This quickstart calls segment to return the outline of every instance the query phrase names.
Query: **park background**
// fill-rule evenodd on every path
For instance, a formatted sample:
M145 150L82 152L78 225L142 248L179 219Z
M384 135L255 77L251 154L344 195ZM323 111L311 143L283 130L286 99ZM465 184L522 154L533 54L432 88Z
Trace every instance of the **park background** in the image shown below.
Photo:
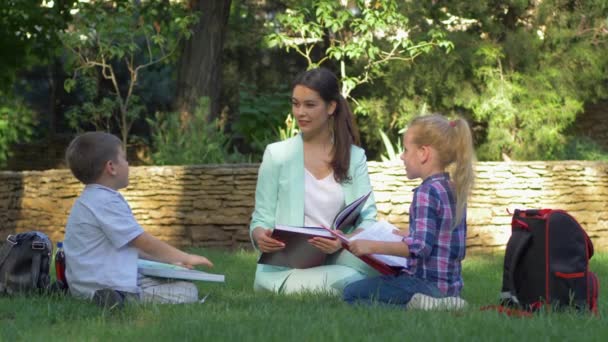
M608 300L600 290L599 316L543 311L524 319L479 309L499 302L504 244L510 233L509 210L544 207L566 209L583 224L597 248L589 267L596 272L603 287L608 281L608 207L608 3L604 0L400 0L2 0L0 8L0 239L12 232L41 229L56 242L62 239L67 212L83 187L66 171L63 156L67 143L79 132L103 129L124 139L132 167L132 184L123 191L139 221L156 236L208 257L216 264L212 272L226 274L226 284L197 283L201 295L209 296L204 304L170 306L143 305L112 313L68 296L28 296L0 297L0 341L62 340L184 340L271 341L418 340L499 341L552 340L603 341L608 334ZM396 307L351 307L330 295L315 293L286 296L251 291L257 255L251 248L247 231L259 163L265 144L290 137L298 131L290 113L290 83L297 73L320 64L338 73L361 133L380 216L406 229L408 204L417 181L406 181L399 159L399 131L416 115L437 112L465 117L473 128L478 160L476 185L469 203L467 257L463 262L464 296L471 306L463 312L415 312Z
M467 118L473 130L480 174L469 207L469 250L502 250L509 234L509 211L519 208L553 207L572 211L601 249L606 245L608 184L606 166L608 155L608 5L603 1L425 1L292 1L258 0L186 1L168 0L146 1L27 1L9 0L0 5L1 24L0 119L0 165L5 171L0 173L0 235L38 228L60 241L69 207L82 188L64 169L63 153L68 142L79 132L102 129L122 137L134 170L131 186L124 191L138 219L156 235L180 246L248 247L247 224L251 212L257 167L266 144L298 134L290 113L290 82L298 72L319 65L332 69L342 80L342 93L351 103L370 164L371 176L381 216L406 229L409 195L416 182L407 182L399 165L400 131L414 116L436 112Z

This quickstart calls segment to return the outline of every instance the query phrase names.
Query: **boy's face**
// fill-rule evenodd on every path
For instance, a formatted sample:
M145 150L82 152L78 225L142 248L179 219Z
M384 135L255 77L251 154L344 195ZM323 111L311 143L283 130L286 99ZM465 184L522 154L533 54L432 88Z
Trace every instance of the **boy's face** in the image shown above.
M119 147L117 156L116 160L112 161L114 171L113 175L115 181L116 189L119 189L127 187L129 183L129 165L125 153L121 147Z

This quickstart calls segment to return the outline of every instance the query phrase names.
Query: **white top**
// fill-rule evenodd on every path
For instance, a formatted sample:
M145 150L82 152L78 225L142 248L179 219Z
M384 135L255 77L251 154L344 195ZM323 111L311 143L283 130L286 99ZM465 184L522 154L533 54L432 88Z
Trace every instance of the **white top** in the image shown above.
M304 226L324 226L330 228L336 215L344 208L345 197L342 187L334 178L333 172L322 179L316 179L309 171L305 169L305 182L304 187L305 191L304 202Z
M75 201L67 221L64 248L66 259L66 276L70 291L75 296L85 298L91 298L96 290L104 288L111 288L116 290L134 293L138 293L139 289L137 285L137 272L138 250L128 243L141 234L143 230L134 217L128 204L120 193L107 187L96 184L89 184L84 189L79 198Z

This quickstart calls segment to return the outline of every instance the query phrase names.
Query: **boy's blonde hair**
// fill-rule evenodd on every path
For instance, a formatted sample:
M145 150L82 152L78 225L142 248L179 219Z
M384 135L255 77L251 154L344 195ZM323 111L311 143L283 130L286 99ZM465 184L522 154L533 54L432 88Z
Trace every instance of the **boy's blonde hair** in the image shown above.
M433 147L438 153L440 163L442 167L449 169L456 194L456 214L452 228L459 224L465 215L467 199L471 191L474 181L474 172L473 165L475 158L472 136L470 128L466 120L460 118L450 121L442 115L434 114L433 115L421 116L414 119L410 124L408 129L413 131L412 139L413 143L419 146L425 145Z
M104 132L88 132L78 136L71 141L66 151L66 161L74 176L80 181L85 184L90 184L96 181L102 174L106 164L109 160L117 161L119 152L122 147L122 143L119 138L111 134Z

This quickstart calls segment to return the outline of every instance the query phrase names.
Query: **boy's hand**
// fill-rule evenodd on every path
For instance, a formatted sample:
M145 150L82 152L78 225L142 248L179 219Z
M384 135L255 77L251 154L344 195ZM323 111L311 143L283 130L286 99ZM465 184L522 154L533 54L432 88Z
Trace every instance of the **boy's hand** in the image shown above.
M184 267L191 269L195 266L199 266L213 267L213 264L206 258L198 255L192 254L187 254L186 260L183 261L185 262L179 263L175 263L177 264Z
M259 250L263 252L270 252L270 253L279 251L285 247L284 243L278 240L271 238L272 232L271 230L260 227L256 227L252 233L253 240L254 239Z
M342 242L338 239L331 239L320 237L315 237L308 240L308 242L326 254L332 254L336 252L342 248Z
M350 252L357 256L371 254L375 253L374 249L375 245L375 241L367 240L354 240L356 241L351 241L349 244L349 248Z

